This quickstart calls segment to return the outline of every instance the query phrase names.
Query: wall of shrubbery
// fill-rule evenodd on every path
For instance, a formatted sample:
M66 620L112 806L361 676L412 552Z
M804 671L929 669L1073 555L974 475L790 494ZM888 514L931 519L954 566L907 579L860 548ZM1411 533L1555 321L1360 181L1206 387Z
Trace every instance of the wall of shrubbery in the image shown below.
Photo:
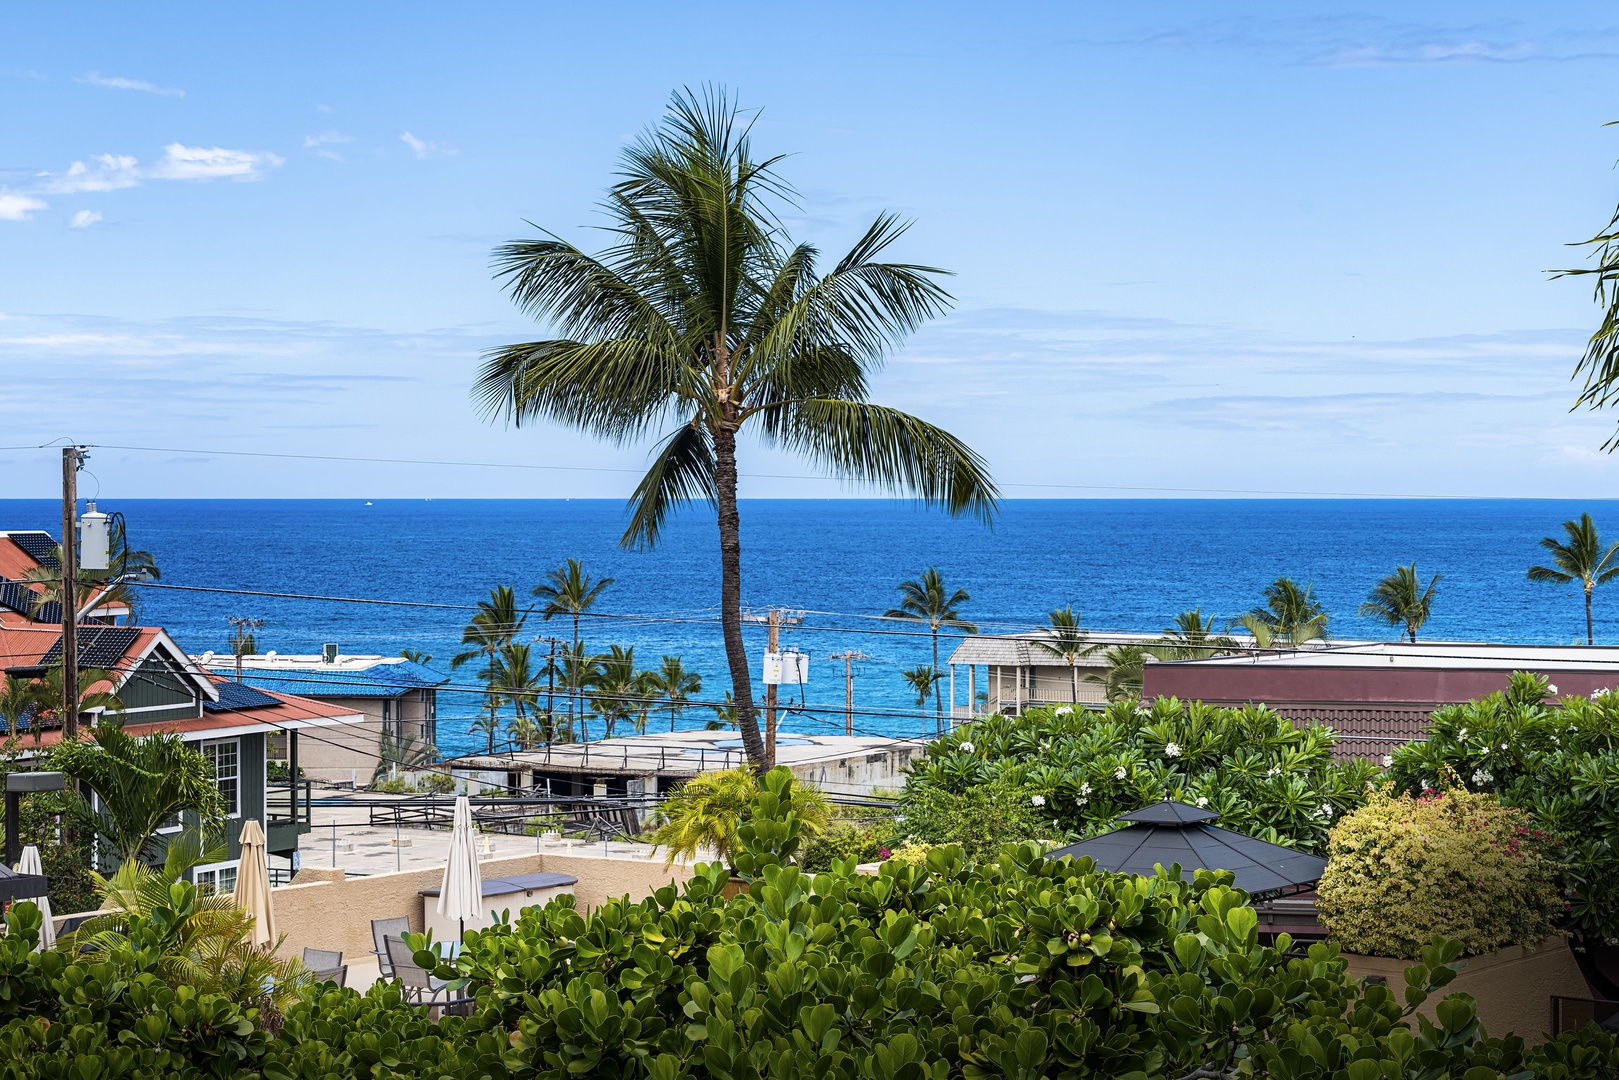
M564 898L467 939L456 965L438 970L477 1000L473 1015L434 1021L383 984L363 995L329 986L309 989L280 1016L192 990L162 956L160 928L135 928L131 948L102 963L62 950L32 952L38 911L16 904L0 952L0 1077L370 1077L837 1078L879 1080L1010 1077L1204 1078L1252 1075L1303 1080L1486 1080L1501 1077L1592 1080L1619 1072L1615 1037L1594 1029L1529 1049L1510 1035L1485 1036L1465 995L1441 1001L1433 1024L1410 1011L1452 979L1460 942L1429 945L1402 989L1356 985L1330 944L1290 956L1286 938L1269 947L1258 943L1256 915L1224 874L1145 878L1100 873L1086 860L1049 861L1029 845L971 865L958 847L931 850L923 865L889 865L876 877L856 875L848 862L815 876L792 864L799 842L789 777L776 773L745 826L736 868L752 882L744 895L725 900L726 871L718 865L639 900L619 899L583 915Z

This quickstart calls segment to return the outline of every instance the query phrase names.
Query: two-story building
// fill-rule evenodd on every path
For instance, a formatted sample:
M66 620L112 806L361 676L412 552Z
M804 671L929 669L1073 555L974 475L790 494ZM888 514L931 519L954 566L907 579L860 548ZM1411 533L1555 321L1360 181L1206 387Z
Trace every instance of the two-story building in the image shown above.
M403 657L344 654L332 643L319 655L250 654L240 657L240 683L277 694L300 696L361 715L361 721L334 732L317 744L307 744L299 762L305 776L328 783L364 786L397 763L407 765L436 760L437 687L447 682L448 677ZM209 652L192 659L217 676L238 679L237 657ZM282 744L272 743L271 752L283 749Z

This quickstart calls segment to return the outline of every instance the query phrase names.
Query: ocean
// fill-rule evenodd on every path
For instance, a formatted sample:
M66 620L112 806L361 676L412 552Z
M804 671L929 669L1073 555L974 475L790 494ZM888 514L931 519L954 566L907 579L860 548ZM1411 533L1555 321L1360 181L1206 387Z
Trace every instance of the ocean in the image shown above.
M856 664L856 729L892 735L920 735L932 730L931 708L920 710L899 673L930 660L929 639L875 618L898 601L897 583L936 565L949 586L971 592L963 612L985 632L1008 632L1043 624L1048 610L1072 604L1091 630L1159 630L1192 605L1223 619L1255 607L1263 586L1281 574L1314 584L1336 637L1389 638L1392 632L1356 614L1370 587L1398 563L1416 562L1420 575L1444 574L1425 638L1537 643L1584 641L1583 607L1576 588L1531 584L1524 571L1544 555L1536 542L1586 510L1619 541L1619 513L1611 503L1514 500L1010 500L992 527L889 500L746 500L741 508L745 602L757 611L773 606L805 611L802 624L783 631L783 644L811 654L803 710L787 714L784 730L843 730L843 665L828 654L856 648L871 657ZM696 508L677 516L654 552L628 552L616 546L626 518L620 501L324 500L102 500L100 509L125 513L133 546L153 552L166 584L237 590L246 594L144 589L143 622L165 626L188 652L228 651L229 616L262 618L259 649L316 653L328 641L351 653L428 652L446 673L471 606L495 585L512 584L522 597L567 557L581 558L590 574L615 578L596 609L612 618L586 619L582 634L597 652L614 643L632 646L641 667L675 653L706 679L701 699L721 699L728 684L717 618L720 581L713 514ZM440 748L453 755L482 744L466 727L479 706L474 664L457 671L440 697ZM0 528L59 530L61 504L45 500L0 500ZM1596 592L1597 641L1619 643L1618 582ZM436 608L258 596L256 591L400 601ZM535 615L526 630L566 638L567 620L544 623ZM750 654L757 678L765 628L748 627ZM712 713L693 708L682 723L697 726ZM955 641L941 641L941 661Z

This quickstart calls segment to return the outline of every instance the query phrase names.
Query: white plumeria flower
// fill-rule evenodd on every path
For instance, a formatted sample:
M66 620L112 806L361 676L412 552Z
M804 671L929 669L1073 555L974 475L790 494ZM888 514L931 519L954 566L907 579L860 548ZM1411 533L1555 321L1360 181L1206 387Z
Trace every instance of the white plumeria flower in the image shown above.
M1127 773L1126 769L1122 766L1116 768L1114 775L1116 780L1122 780L1126 779Z
M1279 765L1273 765L1267 773L1267 777L1274 777L1280 775L1282 771Z
M1037 807L1044 806L1046 802L1045 796L1036 794L1031 797L1031 804Z
M1171 758L1178 758L1181 754L1181 747L1173 742L1169 742L1165 748L1165 756Z
M960 744L960 750L967 753L973 753L975 749L974 745L971 741L967 741Z
M1508 744L1503 742L1500 746L1500 750L1504 751L1508 750Z
M1088 782L1084 782L1081 786L1079 792L1081 796L1088 796L1091 792L1091 786Z
M1554 695L1558 693L1558 687L1554 684L1549 684L1547 689L1550 694Z
M1471 778L1473 783L1477 786L1483 786L1493 782L1493 776L1487 769L1479 768L1473 773Z
M1611 692L1609 688L1599 688L1592 691L1591 696L1592 699L1608 695Z
M1077 800L1077 804L1081 807L1084 807L1088 805L1088 798L1081 797Z
M1384 768L1392 767L1393 759L1392 755L1386 754L1381 757L1381 763Z
M1458 741L1461 741L1466 739L1468 735L1468 729L1464 727L1459 730L1457 737Z
M1055 711L1053 715L1062 716L1070 715L1073 713L1073 709L1069 706L1059 706Z
M1208 798L1204 796L1199 796L1196 801L1196 806L1200 808L1206 807L1208 804Z

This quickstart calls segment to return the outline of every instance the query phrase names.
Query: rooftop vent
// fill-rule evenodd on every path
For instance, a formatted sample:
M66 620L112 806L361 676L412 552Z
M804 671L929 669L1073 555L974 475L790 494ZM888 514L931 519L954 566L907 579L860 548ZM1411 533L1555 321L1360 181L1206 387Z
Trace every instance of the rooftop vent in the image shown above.
M339 647L338 643L325 643L322 648L322 662L329 665L337 663L339 656Z

